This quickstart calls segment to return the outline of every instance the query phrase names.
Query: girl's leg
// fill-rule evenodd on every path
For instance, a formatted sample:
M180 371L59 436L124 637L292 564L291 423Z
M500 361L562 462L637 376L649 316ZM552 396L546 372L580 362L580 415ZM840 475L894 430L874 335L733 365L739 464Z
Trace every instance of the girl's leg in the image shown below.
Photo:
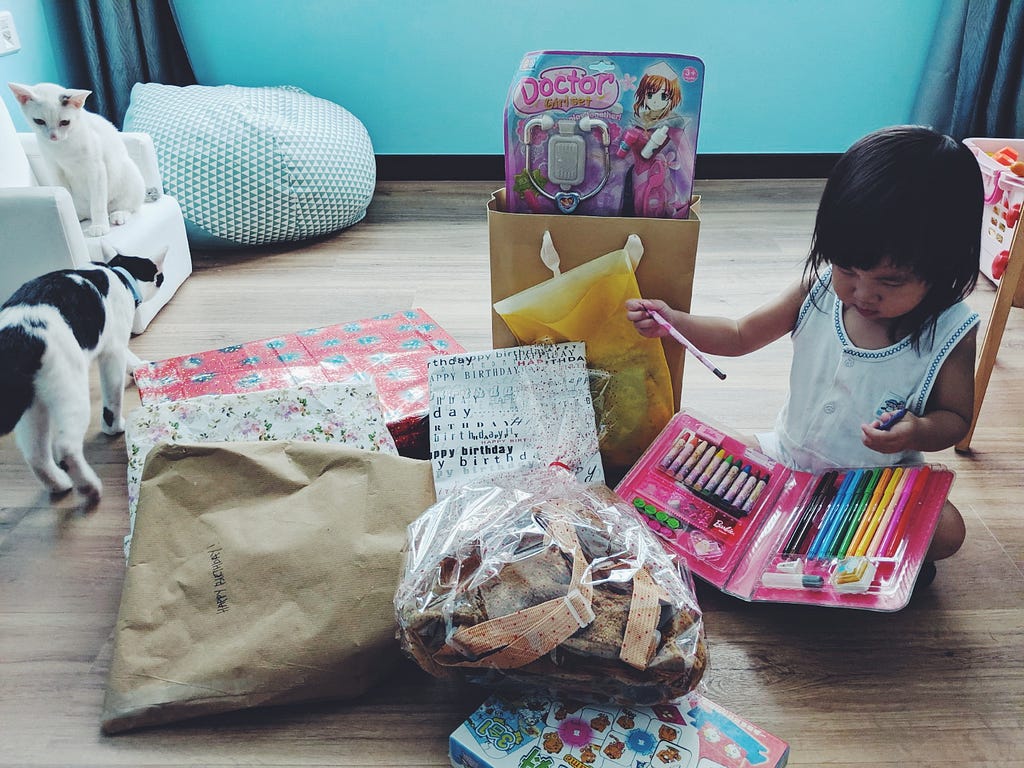
M954 505L947 500L941 512L935 534L925 558L927 562L948 558L959 550L965 538L966 532L965 526L962 516Z

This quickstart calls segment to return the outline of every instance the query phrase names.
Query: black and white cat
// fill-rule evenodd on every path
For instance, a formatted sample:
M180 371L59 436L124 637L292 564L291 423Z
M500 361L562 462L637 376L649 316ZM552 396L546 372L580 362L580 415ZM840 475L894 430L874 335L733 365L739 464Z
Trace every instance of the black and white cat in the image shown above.
M143 204L146 192L144 180L138 167L131 159L116 127L104 118L85 109L83 104L92 91L66 88L52 83L40 83L33 86L9 83L27 121L37 134L40 153L60 183L69 190L79 219L89 219L91 223L83 229L87 236L99 236L109 233L111 225L123 225Z
M122 401L127 372L142 362L128 348L136 306L155 293L163 279L161 269L166 250L153 259L114 254L106 264L95 262L85 268L54 271L23 284L0 308L0 436L14 431L17 444L36 476L54 495L75 488L93 505L100 499L102 483L83 457L83 442L91 420L89 371L92 360L98 361L103 410L101 429L110 436L124 431Z

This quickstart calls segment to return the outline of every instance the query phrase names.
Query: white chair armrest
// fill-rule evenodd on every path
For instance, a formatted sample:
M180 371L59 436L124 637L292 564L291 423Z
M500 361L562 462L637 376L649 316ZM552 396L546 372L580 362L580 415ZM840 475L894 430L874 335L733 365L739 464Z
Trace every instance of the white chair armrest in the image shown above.
M4 300L18 287L29 279L56 269L81 267L90 261L90 255L69 193L64 187L42 187L0 188L0 229L3 233L4 256L0 257L0 301ZM32 258L25 258L24 254L32 254Z
M151 137L148 133L136 132L123 132L121 135L130 156L139 168L142 174L145 184L147 201L151 201L163 195L164 191L155 148Z
M130 157L140 169L145 184L147 200L153 200L163 195L164 192L155 149L151 138L148 134L137 132L125 132L120 134ZM44 186L58 186L59 182L48 165L43 161L35 133L22 132L18 135L37 184Z

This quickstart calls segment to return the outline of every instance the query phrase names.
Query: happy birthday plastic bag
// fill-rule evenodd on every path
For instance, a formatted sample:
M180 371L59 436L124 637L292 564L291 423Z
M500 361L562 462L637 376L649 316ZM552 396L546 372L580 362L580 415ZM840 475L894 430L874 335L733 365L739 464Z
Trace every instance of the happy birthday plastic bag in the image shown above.
M539 258L552 270L554 277L495 303L493 308L521 344L555 343L585 341L588 367L599 374L609 374L599 396L594 397L600 431L600 448L606 476L621 476L650 445L674 413L672 380L661 341L640 336L626 316L625 300L642 296L634 273L643 253L643 246L638 236L630 234L624 247L561 273L558 256L549 235L545 233Z

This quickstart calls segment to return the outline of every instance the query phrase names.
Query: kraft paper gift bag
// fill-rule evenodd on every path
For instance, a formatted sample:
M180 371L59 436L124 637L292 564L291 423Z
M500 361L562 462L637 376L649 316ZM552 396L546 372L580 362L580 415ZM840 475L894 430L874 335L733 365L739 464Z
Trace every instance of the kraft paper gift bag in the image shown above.
M599 378L594 403L598 418L601 456L606 470L612 476L622 476L645 451L675 412L671 378L661 342L638 334L624 312L625 300L642 298L634 272L644 256L643 242L634 233L627 238L624 246L562 273L560 258L546 231L538 257L553 272L553 277L493 304L494 308L521 345L585 341L587 367Z
M688 219L529 214L508 213L505 204L505 189L494 191L488 205L488 215L491 298L493 304L551 279L553 273L538 257L545 232L549 233L558 253L562 272L566 272L622 248L630 234L636 234L644 245L644 254L634 272L641 297L664 301L674 308L685 310L690 308L700 222L698 217L699 197L694 197ZM678 409L682 391L683 347L667 336L661 341L672 382L672 413ZM515 346L520 343L496 310L492 312L492 344L494 348ZM612 483L617 473L612 471L607 473Z
M698 215L700 199L695 195L688 219L531 214L507 213L504 190L500 188L492 194L487 207L491 296L492 304L549 279L552 273L538 258L544 232L549 232L558 251L562 270L566 271L622 247L630 234L637 234L645 246L644 256L635 273L641 294L644 298L661 299L674 308L688 311L690 307L700 224ZM662 340L673 382L674 402L677 409L680 401L683 369L683 347L668 337ZM492 310L492 347L497 348L516 346L518 341L497 313Z
M401 570L407 525L435 501L430 463L333 444L290 442L161 444L151 452L143 472L137 520L115 632L113 658L102 715L102 729L108 733L249 707L359 696L379 681L400 660L392 601Z

